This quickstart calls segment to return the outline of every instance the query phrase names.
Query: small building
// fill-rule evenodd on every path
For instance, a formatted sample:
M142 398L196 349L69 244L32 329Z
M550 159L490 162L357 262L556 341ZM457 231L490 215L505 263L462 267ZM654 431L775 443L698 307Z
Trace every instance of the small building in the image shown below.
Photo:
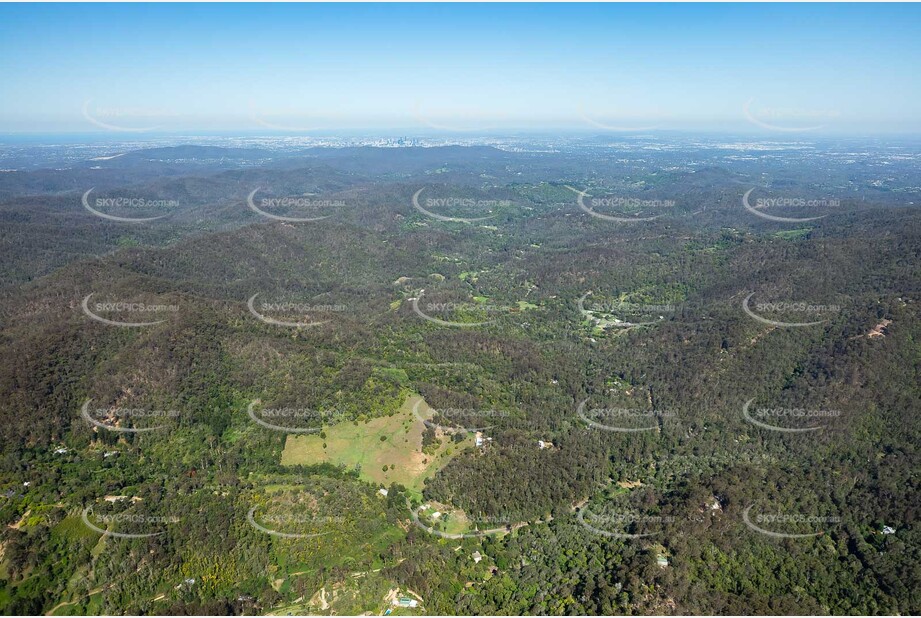
M378 491L379 494L385 497L389 496L388 495L388 490L384 488L380 488Z
M543 450L546 449L552 449L554 445L551 441L538 440L538 445L539 449Z
M400 597L394 599L392 603L396 606L403 607L414 608L418 606L418 601L414 599L407 597Z
M669 564L668 560L666 556L662 554L657 554L656 559L657 565L662 568L666 568Z
M895 533L896 531L893 527L887 526L883 526L882 533L885 535L890 535Z
M482 554L481 554L478 550L473 552L472 557L474 561L474 563L479 563L483 558Z

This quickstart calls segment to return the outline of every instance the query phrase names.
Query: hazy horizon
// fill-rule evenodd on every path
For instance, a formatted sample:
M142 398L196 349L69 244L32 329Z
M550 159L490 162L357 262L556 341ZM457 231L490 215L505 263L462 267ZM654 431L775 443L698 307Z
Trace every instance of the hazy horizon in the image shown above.
M86 133L167 134L267 132L289 135L353 131L434 132L463 135L545 131L600 132L628 135L653 132L733 132L770 135L901 135L921 133L920 90L914 69L921 63L921 21L917 5L887 5L477 5L110 5L5 5L0 8L0 51L7 60L0 97L0 133Z

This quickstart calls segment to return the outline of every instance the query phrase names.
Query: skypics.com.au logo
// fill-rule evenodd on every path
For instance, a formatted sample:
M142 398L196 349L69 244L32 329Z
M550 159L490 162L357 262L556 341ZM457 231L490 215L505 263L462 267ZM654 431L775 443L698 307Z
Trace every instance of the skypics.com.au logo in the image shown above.
M421 101L417 101L413 108L413 116L419 124L435 130L450 133L493 133L501 128L503 124L507 124L509 119L508 115L492 110L470 107L462 109L458 108L433 110L425 110Z
M84 119L95 126L112 132L135 133L146 133L162 129L164 120L177 117L177 114L166 109L157 107L137 106L104 106L94 105L92 99L88 99L83 104L81 109Z
M249 107L251 120L258 126L275 131L287 133L311 133L330 128L330 118L322 118L308 107L302 108L294 107L270 109L262 109L251 100Z
M586 303L589 296L594 294L589 290L578 299L577 304L580 314L596 326L603 329L612 328L620 329L649 326L666 319L664 314L675 312L675 306L671 304L655 303L637 303L625 301L602 302L596 301Z
M95 293L90 293L82 300L81 307L84 314L92 320L111 326L134 328L157 325L166 320L162 320L137 322L121 321L114 320L104 317L100 314L110 313L136 315L160 314L165 313L174 313L179 311L179 305L153 304L138 302L117 301L111 302L96 302L91 306L89 301Z
M420 398L414 405L412 411L416 418L422 422L428 427L448 433L457 430L470 433L487 430L494 425L482 425L483 422L492 419L505 419L511 416L509 412L491 409L453 408L429 408L431 417L444 419L448 426L438 424L426 418L422 413L422 406L423 402Z
M259 320L269 325L293 328L300 328L320 326L330 320L329 316L347 311L348 307L344 304L332 303L308 303L289 301L266 302L262 300L257 309L256 300L260 293L255 293L248 299L247 304L250 313ZM309 319L301 321L294 321L293 316L301 316ZM274 314L278 317L273 317L268 314Z
M307 539L329 535L331 531L320 532L315 530L330 525L340 527L346 523L346 518L339 516L320 516L308 513L267 513L262 515L257 519L256 512L259 508L258 504L249 509L246 519L249 525L260 532L273 536L286 539ZM294 532L280 530L281 528L289 530L293 529L310 530L312 531Z
M440 198L432 197L425 199L425 208L420 202L420 196L426 188L421 188L415 192L412 198L412 205L419 212L432 219L444 222L474 223L491 219L497 216L494 210L511 206L512 202L508 200L500 200L448 197ZM447 209L448 211L459 210L476 213L485 212L489 214L483 216L471 217L450 216L434 212L439 209Z
M628 433L651 431L660 431L660 423L662 419L675 418L679 415L674 411L621 407L611 407L586 409L589 399L587 398L579 403L576 411L579 418L590 427L606 431Z
M256 187L247 197L247 205L254 212L269 219L289 223L300 223L321 221L332 216L332 212L343 208L347 205L344 200L319 198L308 196L262 197L257 207L256 195L261 189Z
M104 536L129 539L138 539L158 536L164 534L164 531L146 532L125 532L124 529L161 527L165 524L174 524L180 521L177 517L171 516L150 515L128 512L112 514L101 514L95 513L92 507L87 507L82 511L81 520L86 527L95 532ZM109 529L116 526L119 530ZM97 524L103 524L107 527L102 527Z
M429 322L442 326L455 327L474 327L483 326L493 323L496 319L484 320L473 319L469 321L455 320L449 320L436 317L432 314L440 314L445 316L468 317L495 314L508 314L512 312L512 308L493 304L488 302L475 302L437 301L422 303L422 299L425 294L425 289L421 289L417 296L411 298L412 308L415 314Z
M820 325L828 321L828 318L816 321L798 322L784 321L772 318L791 315L810 315L834 313L838 313L842 310L840 305L815 304L803 302L765 302L755 304L755 311L751 306L751 300L756 292L750 292L742 302L742 308L746 315L759 322L770 326L786 328L805 327ZM769 318L764 316L774 314Z
M644 514L628 510L617 510L609 509L597 514L590 513L587 508L581 508L577 514L577 519L584 528L593 534L611 538L633 540L652 536L660 533L662 526L676 522L675 518L670 516Z
M568 189L576 193L578 206L581 210L595 218L611 222L625 223L646 222L661 218L663 214L658 214L650 216L639 216L643 213L651 211L666 209L672 209L678 204L672 200L644 199L632 197L618 196L611 196L592 198L587 192L579 190L569 185L563 185ZM595 210L598 208L617 209L624 213L617 215L606 214ZM585 204L585 197L591 197L591 206Z
M491 536L507 533L523 524L514 524L508 517L500 516L479 516L472 519L464 517L463 526L468 531L462 532L449 532L435 527L441 525L445 525L450 515L436 511L426 504L424 504L414 509L410 507L411 518L415 525L429 534L443 538L453 540ZM425 523L421 517L425 517L430 524Z
M824 530L805 532L800 532L800 530L816 527L823 524L838 524L842 523L842 518L835 516L816 516L797 514L767 514L759 513L753 516L751 512L755 505L749 505L742 513L743 522L748 528L758 533L772 538L789 539L802 539L820 536L824 534Z
M135 426L137 420L155 421L165 419L174 419L180 416L179 410L163 410L119 407L90 409L91 399L87 399L81 408L81 416L93 426L109 431L120 433L139 433L159 430L166 428L166 425L159 424L152 426ZM130 420L131 426L124 426Z
M96 197L91 204L90 195L96 188L91 188L82 195L81 203L86 210L99 218L122 223L145 223L161 219L169 215L179 207L179 200L159 199L151 199L133 196L105 197ZM136 212L154 215L144 217L124 216L130 212ZM124 213L118 215L112 212ZM152 214L158 212L163 213L165 214Z
M829 215L826 214L802 218L773 215L766 213L765 209L772 208L776 209L780 208L816 211L821 211L833 208L840 208L841 204L840 199L830 198L812 198L792 197L770 198L757 198L753 207L751 203L751 195L757 188L751 188L742 195L742 205L749 212L763 219L775 222L790 223L801 223L819 220Z
M318 410L306 408L287 407L277 408L272 407L260 409L256 412L256 407L260 404L259 400L252 400L247 407L247 413L251 420L265 428L284 433L316 433L322 431L322 427L328 425L336 423L344 419L345 415L340 411L331 409L327 410Z
M751 405L756 399L752 398L745 402L742 408L743 418L752 424L767 430L786 433L802 433L820 430L824 428L825 424L811 425L803 427L795 427L783 426L793 418L796 422L814 422L818 419L824 419L837 418L841 416L841 410L832 410L797 408L761 408L751 409Z
M755 105L756 98L750 98L742 107L744 117L752 124L767 130L779 132L807 132L816 131L826 127L829 122L840 117L840 113L834 110L825 110L784 107L768 107Z
M628 133L647 132L656 130L660 127L638 119L636 113L625 111L619 114L617 109L610 109L601 113L587 110L584 104L579 104L579 116L583 122L597 128L616 133ZM656 112L654 117L660 117L662 113Z

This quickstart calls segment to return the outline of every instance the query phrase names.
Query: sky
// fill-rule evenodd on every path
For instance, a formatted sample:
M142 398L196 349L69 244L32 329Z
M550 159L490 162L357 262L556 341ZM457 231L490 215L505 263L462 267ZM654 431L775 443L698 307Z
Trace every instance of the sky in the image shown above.
M226 131L299 133L373 129L490 133L511 130L571 130L623 132L666 130L747 131L794 135L806 131L853 134L921 134L921 6L913 4L604 4L226 4L1 4L0 15L0 133L49 133Z

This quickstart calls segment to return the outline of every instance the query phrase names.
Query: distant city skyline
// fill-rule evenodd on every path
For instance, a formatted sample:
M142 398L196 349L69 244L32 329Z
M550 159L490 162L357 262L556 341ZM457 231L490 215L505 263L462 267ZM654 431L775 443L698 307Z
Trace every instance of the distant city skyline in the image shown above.
M341 131L470 134L554 130L632 134L661 131L745 132L791 136L807 134L921 134L921 88L916 72L921 63L921 9L917 5L867 4L478 5L437 4L341 5L0 5L0 77L0 133L110 133L139 136L202 131L301 135Z

